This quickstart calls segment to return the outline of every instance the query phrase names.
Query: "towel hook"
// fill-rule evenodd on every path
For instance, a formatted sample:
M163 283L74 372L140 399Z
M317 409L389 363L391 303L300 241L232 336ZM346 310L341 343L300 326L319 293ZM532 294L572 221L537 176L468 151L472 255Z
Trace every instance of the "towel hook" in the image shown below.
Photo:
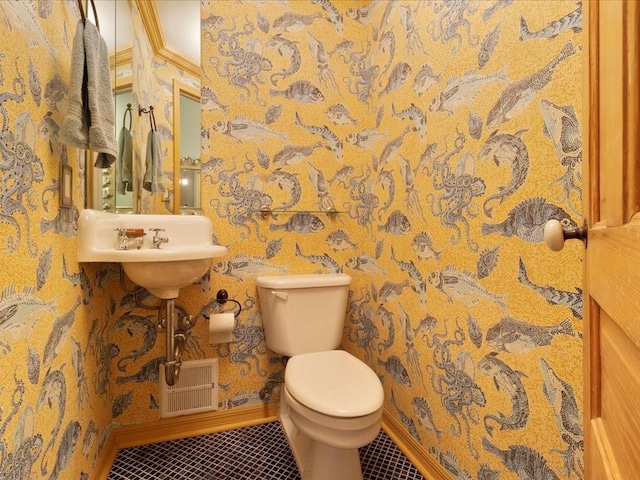
M139 117L143 114L150 114L150 126L151 130L155 132L157 131L155 118L154 113L154 109L153 105L149 105L149 109L143 108L140 106L138 107Z
M128 130L131 131L132 123L132 107L131 103L127 103L127 107L124 113L123 118L123 122L122 124L124 128L126 120L127 114L128 112L129 116L129 121L130 119Z
M100 32L99 22L96 7L94 1L95 0L88 0L87 5L90 3L94 13L96 27ZM86 24L87 16L86 14L85 16L84 8L82 4L82 0L77 0L83 24ZM87 9L87 14L88 12L88 7Z
M156 123L153 109L154 110L153 106L151 106L149 107L150 111L149 113L150 115L150 129L155 132L157 132Z
M140 106L138 106L138 112L140 117L143 114L147 114L151 112L152 109L153 111L153 106L150 106L149 109L144 108Z

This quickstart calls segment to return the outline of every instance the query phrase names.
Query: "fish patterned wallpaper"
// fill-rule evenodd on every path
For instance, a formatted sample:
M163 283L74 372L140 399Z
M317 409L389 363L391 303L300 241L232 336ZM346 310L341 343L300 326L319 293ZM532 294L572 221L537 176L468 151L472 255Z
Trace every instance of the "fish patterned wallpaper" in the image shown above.
M119 348L108 340L107 323L115 309L97 276L97 268L78 264L76 235L78 212L84 203L84 160L77 151L58 144L57 135L64 116L70 75L71 49L79 15L77 2L44 0L39 2L21 1L0 1L0 37L4 39L0 48L0 107L2 126L0 137L0 246L2 262L0 275L0 478L85 479L91 474L111 428L112 418L109 379L110 361ZM72 185L73 205L69 208L59 208L59 181L61 163L73 168Z
M551 217L573 226L581 217L581 7L573 1L511 1L202 1L203 207L215 226L216 241L231 249L199 283L182 291L178 306L198 321L186 334L186 358L220 357L220 409L277 400L284 363L265 346L254 278L261 274L344 271L354 278L345 325L344 347L374 368L384 383L387 409L456 478L583 478L582 435L581 246L568 244L562 253L551 253L541 241L542 224ZM10 478L88 478L112 427L158 419L158 366L164 355L164 337L156 329L159 301L121 277L117 264L77 264L76 216L83 203L83 161L55 140L66 102L71 45L78 16L76 1L0 2L2 36L16 38L0 49L0 106L2 110L0 234L3 245L0 309L1 386L0 391L0 473ZM244 306L234 330L235 343L210 346L203 314L221 308L211 299L223 287ZM58 208L59 163L74 167L74 207ZM256 212L263 205L286 211L264 220ZM334 216L324 214L329 207L341 212Z
M354 277L342 345L377 371L385 387L385 408L456 478L583 478L582 391L581 245L569 245L558 255L543 245L543 224L552 217L571 227L581 222L581 4L573 1L493 1L337 1L202 1L202 125L211 141L202 145L204 212L214 220L218 242L229 246L229 255L213 265L212 285L225 287L245 307L236 327L237 343L217 347L226 399L269 390L282 377L283 363L264 345L255 280L260 274L344 271ZM265 220L256 212L265 205L277 212ZM340 212L334 218L324 213L330 207Z

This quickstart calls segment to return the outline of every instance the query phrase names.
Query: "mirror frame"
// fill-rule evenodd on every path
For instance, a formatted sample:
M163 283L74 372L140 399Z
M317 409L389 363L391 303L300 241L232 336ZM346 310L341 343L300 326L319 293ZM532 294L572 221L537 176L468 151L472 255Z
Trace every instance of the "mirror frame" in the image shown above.
M113 87L114 103L117 93L129 91L133 92L133 76L126 76L124 77L116 78ZM131 213L140 213L140 195L139 186L134 181L132 195L132 202ZM137 165L133 161L132 168L133 179L137 178L138 172L136 171ZM133 131L133 126L137 120L132 109L131 116L132 114L132 129ZM114 210L118 212L118 207L117 203L114 203ZM113 164L114 172L114 177L117 178L117 175L115 171L116 166ZM116 132L116 139L118 139L120 132ZM114 196L116 195L115 190L115 183L114 186Z
M179 80L174 78L173 81L173 145L174 163L173 167L174 171L173 186L173 214L181 214L180 199L180 172L181 166L180 143L181 136L180 133L180 97L184 95L200 103L201 93L198 89Z
M104 175L105 169L98 169L93 167L97 153L91 149L87 149L84 154L85 185L84 198L85 208L89 208L102 210L103 199L101 196L103 185L101 181ZM115 95L123 91L132 90L133 84L133 80L131 76L127 76L113 80L112 89L115 103ZM137 198L136 191L134 186L132 205L132 213L138 213L136 210ZM118 207L115 202L112 210L117 211ZM115 184L112 185L114 198L115 196ZM115 164L109 167L115 169ZM116 141L118 133L120 132L116 132Z
M151 45L154 55L169 62L192 76L201 80L202 72L199 64L175 51L165 43L154 0L113 0L117 2L127 2L130 9L136 6L144 28L144 32ZM201 93L199 87L195 87L178 79L173 79L173 162L174 177L172 182L173 186L173 198L166 199L169 212L175 214L181 214L180 199L180 107L180 97L184 95L200 103ZM88 150L85 154L85 164L84 173L85 179L83 192L85 208L101 208L102 202L99 196L102 190L100 181L102 177L92 166L94 161L95 153ZM131 75L117 78L118 65L129 64L133 61L133 38L132 44L118 49L110 53L109 58L113 94L123 90L133 90L133 79ZM142 200L139 183L133 187L132 213L140 213ZM81 0L88 7L90 0ZM135 161L132 168L138 169ZM139 172L134 172L135 177ZM114 204L114 210L118 206Z

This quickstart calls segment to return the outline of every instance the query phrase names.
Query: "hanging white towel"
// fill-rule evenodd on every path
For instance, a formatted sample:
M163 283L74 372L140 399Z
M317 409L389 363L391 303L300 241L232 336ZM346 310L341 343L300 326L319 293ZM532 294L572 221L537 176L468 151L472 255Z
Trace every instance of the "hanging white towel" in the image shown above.
M81 19L77 25L72 54L71 74L67 112L62 125L59 138L62 143L73 147L92 150L98 153L95 164L99 168L107 168L116 161L117 147L114 131L114 105L111 87L108 51L106 44L95 25L88 21L84 23Z
M154 194L161 194L166 193L166 188L164 184L164 175L162 165L161 136L153 129L148 133L146 154L145 173L143 179L143 188L148 191Z

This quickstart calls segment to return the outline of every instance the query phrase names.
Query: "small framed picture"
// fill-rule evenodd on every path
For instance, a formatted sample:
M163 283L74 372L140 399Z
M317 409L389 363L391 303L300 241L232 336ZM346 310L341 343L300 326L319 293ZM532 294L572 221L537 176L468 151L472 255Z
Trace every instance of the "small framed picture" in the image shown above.
M72 178L73 170L71 166L67 165L62 165L61 168L59 191L60 195L60 207L70 207L73 205L72 190Z

